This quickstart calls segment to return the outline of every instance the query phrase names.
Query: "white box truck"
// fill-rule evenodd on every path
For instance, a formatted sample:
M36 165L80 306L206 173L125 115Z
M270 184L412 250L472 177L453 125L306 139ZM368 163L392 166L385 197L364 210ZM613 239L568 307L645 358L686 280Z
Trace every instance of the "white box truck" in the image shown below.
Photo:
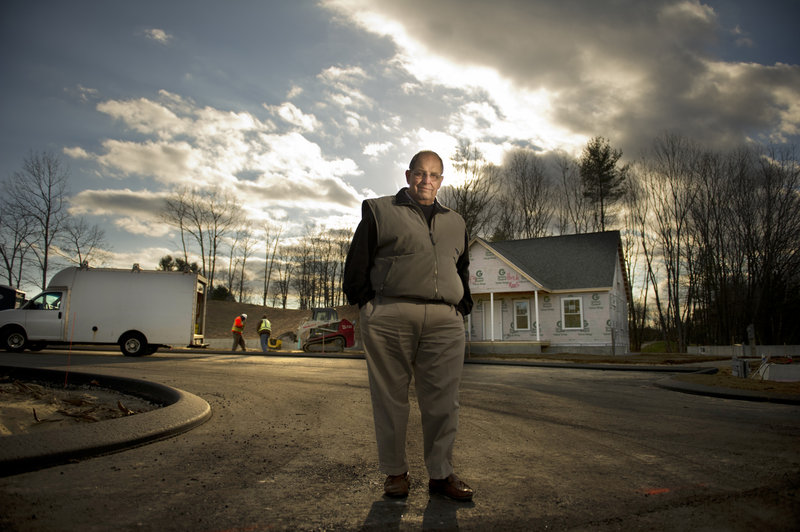
M99 269L72 267L64 269L53 276L45 291L30 300L22 308L0 311L0 348L11 351L40 350L49 344L117 344L125 356L139 356L152 354L161 346L203 346L205 322L207 282L203 276L193 273L140 270L135 264L132 269Z

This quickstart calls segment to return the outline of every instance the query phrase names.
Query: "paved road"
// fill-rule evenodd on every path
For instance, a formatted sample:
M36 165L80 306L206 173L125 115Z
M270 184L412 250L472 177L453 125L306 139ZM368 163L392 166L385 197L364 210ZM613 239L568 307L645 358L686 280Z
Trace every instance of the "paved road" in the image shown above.
M461 428L455 454L458 473L477 490L474 502L466 505L427 496L418 411L412 410L409 446L413 492L406 502L382 499L382 477L377 470L365 364L359 360L228 355L160 354L140 359L123 358L117 352L67 355L44 353L17 355L0 353L0 364L25 364L152 380L194 393L210 403L214 415L206 424L178 436L114 454L0 479L0 530L186 530L211 531L310 530L638 530L794 530L800 521L800 407L705 397L674 392L653 385L663 374L501 366L467 365L462 388Z

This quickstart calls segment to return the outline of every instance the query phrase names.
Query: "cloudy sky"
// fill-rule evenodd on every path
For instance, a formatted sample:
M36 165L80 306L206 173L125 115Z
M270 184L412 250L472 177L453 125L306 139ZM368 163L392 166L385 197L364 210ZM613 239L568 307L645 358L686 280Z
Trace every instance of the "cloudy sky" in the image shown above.
M166 193L178 186L218 186L236 192L255 228L267 222L283 226L285 235L300 234L309 222L319 227L355 227L363 197L393 193L404 184L403 170L416 150L432 147L448 160L462 137L481 149L489 161L500 162L505 150L523 145L539 151L564 150L577 155L588 139L599 134L634 159L663 131L678 132L719 149L753 140L763 144L796 143L800 137L800 43L796 31L800 5L796 0L597 0L230 0L4 0L0 6L0 177L7 178L20 169L27 153L49 151L59 155L71 173L71 211L103 226L114 251L113 266L154 268L159 258L178 249L176 234L157 220L157 210Z

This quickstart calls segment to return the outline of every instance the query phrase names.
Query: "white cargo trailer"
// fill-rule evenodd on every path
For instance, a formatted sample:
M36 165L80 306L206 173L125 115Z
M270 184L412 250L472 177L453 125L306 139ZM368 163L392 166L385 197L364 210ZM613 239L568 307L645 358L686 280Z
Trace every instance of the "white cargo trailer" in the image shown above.
M101 269L69 267L54 275L45 291L28 301L22 308L0 311L0 348L12 351L39 350L47 345L60 344L117 344L125 356L138 356L152 354L160 347L173 346L202 346L204 341L207 282L203 276L193 273L140 270L135 264L133 269Z

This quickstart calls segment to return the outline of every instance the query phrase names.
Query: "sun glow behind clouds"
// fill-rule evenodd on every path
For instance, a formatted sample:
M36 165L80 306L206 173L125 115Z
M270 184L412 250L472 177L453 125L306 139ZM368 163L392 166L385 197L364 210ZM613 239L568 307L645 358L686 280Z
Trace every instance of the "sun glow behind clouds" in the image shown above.
M414 37L412 31L401 23L373 10L369 4L360 0L331 0L324 5L346 16L367 31L392 39L400 50L391 61L413 76L422 84L435 85L467 92L470 102L461 107L453 116L450 124L442 127L454 136L468 139L483 151L489 162L500 164L505 150L502 142L498 143L496 139L524 140L537 149L548 151L559 149L577 154L589 138L584 135L576 134L556 124L552 117L553 102L559 95L543 87L527 88L516 86L492 67L454 61L439 54ZM414 85L405 84L408 93L417 89Z

